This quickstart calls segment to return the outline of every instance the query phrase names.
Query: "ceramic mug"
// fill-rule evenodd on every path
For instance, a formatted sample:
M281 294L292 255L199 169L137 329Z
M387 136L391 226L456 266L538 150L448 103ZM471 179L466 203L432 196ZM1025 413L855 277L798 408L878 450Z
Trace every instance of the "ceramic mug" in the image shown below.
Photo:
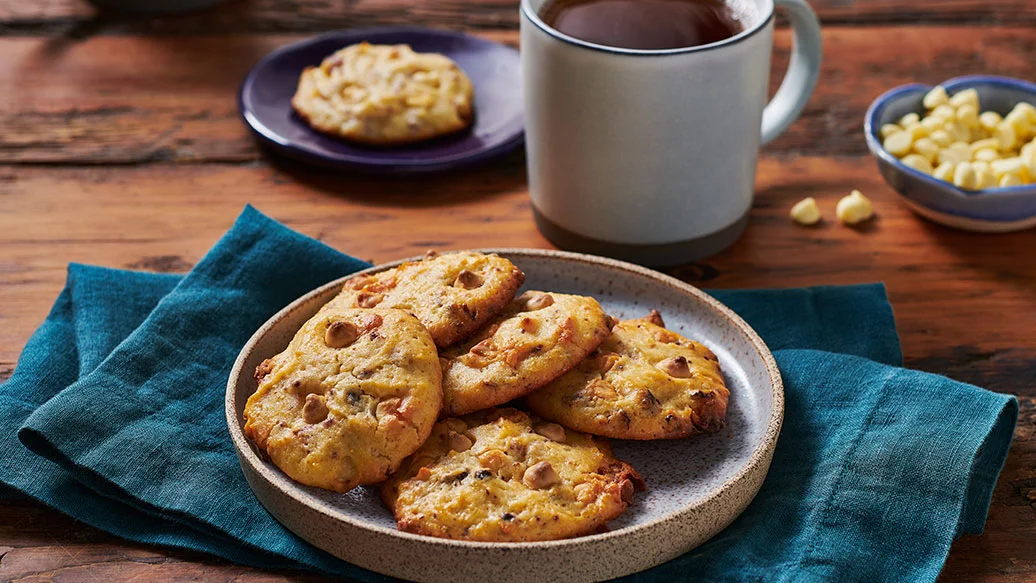
M805 0L743 0L745 30L729 39L705 45L670 50L637 50L598 45L563 34L544 23L538 14L545 0L521 0L520 28L529 186L536 225L548 239L561 248L615 257L648 265L672 265L711 255L731 245L744 230L752 200L759 147L780 135L800 114L815 87L822 56L819 21ZM794 46L787 74L773 99L767 104L775 4L786 10L794 32Z

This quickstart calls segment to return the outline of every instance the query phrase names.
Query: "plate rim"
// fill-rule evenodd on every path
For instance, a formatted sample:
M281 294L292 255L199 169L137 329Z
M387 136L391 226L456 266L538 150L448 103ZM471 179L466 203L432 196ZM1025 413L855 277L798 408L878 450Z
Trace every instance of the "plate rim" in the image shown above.
M443 171L478 163L509 152L524 143L524 111L520 113L521 120L518 129L495 145L464 153L430 159L405 161L367 158L348 154L331 155L324 152L300 145L271 129L258 117L246 98L254 84L257 71L284 54L308 48L312 45L339 37L402 33L415 34L470 41L491 45L507 50L520 59L518 49L496 41L459 31L438 28L411 26L378 26L334 30L306 38L275 48L257 61L246 73L238 89L236 99L239 117L247 128L264 144L294 159L325 167L354 169L383 173L414 173Z
M333 514L323 507L282 488L266 475L275 471L261 460L245 437L236 413L236 381L255 346L280 320L318 296L354 277L389 269L407 261L420 260L420 255L381 264L338 278L304 294L270 317L249 339L242 348L231 369L226 388L224 405L227 428L242 465L247 462L251 471L263 477L267 484L294 501L338 523L415 543L429 544L465 550L536 549L561 549L626 537L707 509L715 499L724 497L731 490L760 470L767 473L783 421L785 402L782 378L772 353L755 330L731 309L693 285L651 269L614 259L577 253L545 249L493 247L467 250L484 253L496 253L504 257L514 256L573 261L617 269L657 281L693 296L724 317L747 337L763 361L771 383L772 406L763 438L743 465L721 485L710 490L705 498L647 522L631 525L612 531L558 540L522 542L494 542L455 540L410 533ZM296 488L302 487L281 474L280 480L289 482ZM757 495L758 487L751 497Z

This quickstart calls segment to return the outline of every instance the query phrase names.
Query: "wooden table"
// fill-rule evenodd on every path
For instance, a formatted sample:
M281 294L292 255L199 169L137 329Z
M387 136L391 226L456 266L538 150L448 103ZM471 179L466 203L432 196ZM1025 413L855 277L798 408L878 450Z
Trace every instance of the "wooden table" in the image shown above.
M383 261L434 249L493 246L548 247L532 224L521 151L467 172L416 179L372 179L321 172L270 158L256 147L240 123L234 103L238 84L253 62L274 48L324 30L401 23L464 29L510 44L517 44L516 0L262 0L233 2L207 13L169 17L100 14L81 0L0 1L0 381L11 375L19 352L62 286L69 261L160 271L187 271L228 227L247 201L294 228L358 257ZM953 545L942 581L1036 581L1036 231L994 237L960 233L919 220L897 202L867 153L861 129L865 106L886 88L910 81L936 82L962 73L995 73L1032 79L1036 72L1036 5L1026 0L812 0L824 23L824 67L817 90L801 120L763 152L758 173L758 196L745 237L720 256L672 270L675 275L703 287L797 286L885 281L894 307L908 365L1020 396L1023 411L1008 461L997 486L985 534L961 538ZM123 542L31 502L0 503L0 580L38 581L179 580L283 581L314 578L292 573L257 572L206 557ZM830 218L837 199L857 187L873 199L879 218L858 231L830 223L814 229L795 227L786 217L789 206L804 196L815 196ZM778 29L774 83L786 67L790 40L787 28Z

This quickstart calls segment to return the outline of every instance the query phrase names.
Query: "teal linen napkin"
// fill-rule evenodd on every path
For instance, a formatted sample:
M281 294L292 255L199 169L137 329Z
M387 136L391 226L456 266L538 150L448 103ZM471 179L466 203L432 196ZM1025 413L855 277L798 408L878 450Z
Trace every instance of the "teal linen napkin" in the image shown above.
M258 567L299 567L366 580L383 578L332 558L284 530L254 499L237 464L222 419L222 394L232 361L253 330L289 301L322 283L367 266L276 223L248 207L231 230L186 277L145 274L74 265L51 314L27 344L12 378L0 387L0 441L9 455L0 457L0 482L85 522L131 540L197 550ZM774 350L786 384L787 413L771 471L759 495L742 517L712 541L674 561L630 578L638 581L694 577L701 581L935 580L952 538L962 532L981 532L992 489L1006 456L1017 412L1016 400L937 376L894 367L902 362L891 310L881 285L785 290L711 292L748 320Z

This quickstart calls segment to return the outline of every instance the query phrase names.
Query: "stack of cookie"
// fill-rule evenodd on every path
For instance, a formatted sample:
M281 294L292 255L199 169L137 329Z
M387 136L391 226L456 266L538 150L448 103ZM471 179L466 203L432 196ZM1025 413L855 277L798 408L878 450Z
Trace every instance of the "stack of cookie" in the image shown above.
M594 298L540 291L517 294L525 275L504 257L462 251L404 264L397 268L348 280L340 293L305 324L283 352L263 362L256 371L258 388L245 405L245 433L285 473L300 483L343 493L359 485L380 484L382 496L401 530L440 537L488 541L533 541L565 538L595 532L626 509L644 483L632 466L615 458L606 439L669 439L718 430L723 424L728 396L715 355L707 348L666 329L657 311L642 319L616 323Z

